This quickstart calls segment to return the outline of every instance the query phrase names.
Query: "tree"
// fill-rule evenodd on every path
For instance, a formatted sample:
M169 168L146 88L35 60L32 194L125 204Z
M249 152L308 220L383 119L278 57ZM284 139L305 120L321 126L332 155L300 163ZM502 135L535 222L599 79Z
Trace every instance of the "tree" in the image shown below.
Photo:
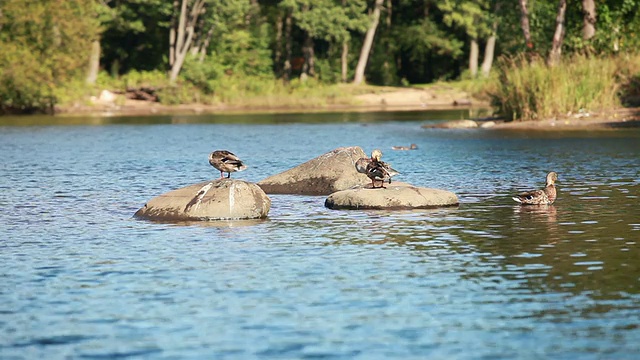
M470 47L469 58L469 71L472 78L477 77L479 50L478 40L483 38L491 34L490 19L489 7L490 5L488 1L480 1L474 2L463 0L445 0L438 3L438 6L444 14L444 22L449 26L455 26L459 27L466 33L469 38Z
M583 13L583 30L582 32L583 36L583 40L587 41L591 39L595 36L596 13L596 9L594 0L582 0Z
M179 7L178 0L174 0L173 5L174 13L173 11L172 25L170 32L169 43L170 47L169 60L170 70L169 81L175 82L191 47L193 39L197 32L202 31L198 26L198 19L205 11L206 0L182 0Z
M343 76L346 71L347 62L348 43L351 38L350 31L365 32L368 22L368 18L365 13L366 3L358 0L285 0L280 3L280 7L290 14L295 23L305 33L302 42L302 52L304 56L303 74L314 76L315 48L314 40L326 41L330 46L341 47L341 65Z
M364 79L364 74L368 59L370 53L374 38L375 34L379 21L381 8L384 0L376 0L373 9L371 18L371 22L366 32L365 38L361 50L359 60L356 67L355 75L353 83L357 85L362 83Z
M529 19L529 12L527 6L527 0L519 0L519 4L521 15L520 20L521 18L521 26L525 40L525 44L528 49L533 49L533 44L531 38L530 26Z
M25 2L21 0L6 0L1 3L0 32L0 105L0 111L53 111L53 107L56 103L59 89L71 81L85 76L91 43L99 30L98 23L93 15L94 5L93 0L69 0L65 1L45 0L34 2Z
M560 61L563 41L565 33L565 14L567 7L567 0L559 0L559 1L556 19L556 24L552 42L552 45L547 61L550 66L554 66Z

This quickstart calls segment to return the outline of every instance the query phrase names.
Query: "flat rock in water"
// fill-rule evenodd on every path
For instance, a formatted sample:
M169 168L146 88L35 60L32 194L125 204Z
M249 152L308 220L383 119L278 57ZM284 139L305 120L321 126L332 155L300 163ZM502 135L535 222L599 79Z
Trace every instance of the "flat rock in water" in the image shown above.
M271 201L261 188L255 184L240 180L224 178L192 185L168 192L152 199L135 213L134 217L152 220L177 221L201 220L259 219L267 217L271 205Z
M367 187L362 187L340 191L334 193L328 196L325 202L325 207L332 209L422 209L455 206L459 204L457 196L452 192L444 190L418 187L403 184L393 185L374 189Z
M359 146L339 148L308 161L294 168L269 177L257 183L266 193L271 194L327 195L334 192L367 184L370 180L364 175L357 172L355 168L355 163L359 158L367 157Z
M451 129L474 128L478 128L478 122L471 120L456 120L452 121L441 122L434 124L428 124L422 125L422 128L430 128Z

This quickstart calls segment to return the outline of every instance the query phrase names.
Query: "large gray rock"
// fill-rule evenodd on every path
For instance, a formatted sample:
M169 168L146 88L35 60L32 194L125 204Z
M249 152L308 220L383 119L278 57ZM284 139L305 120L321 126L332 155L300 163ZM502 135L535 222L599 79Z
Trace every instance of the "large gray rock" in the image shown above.
M258 185L268 194L326 195L342 190L367 184L370 180L364 175L357 172L355 168L355 163L358 159L366 156L363 150L358 146L339 148L315 158L287 171L271 176L259 182Z
M224 178L192 185L168 192L152 199L135 213L134 217L155 220L167 220L171 221L198 220L254 219L265 218L270 210L271 201L261 188L255 184L240 180Z
M457 197L454 193L445 190L417 187L405 184L392 184L382 188L371 189L370 187L362 187L340 191L334 193L328 196L325 202L326 207L332 209L417 209L434 208L452 206L457 206L459 202Z

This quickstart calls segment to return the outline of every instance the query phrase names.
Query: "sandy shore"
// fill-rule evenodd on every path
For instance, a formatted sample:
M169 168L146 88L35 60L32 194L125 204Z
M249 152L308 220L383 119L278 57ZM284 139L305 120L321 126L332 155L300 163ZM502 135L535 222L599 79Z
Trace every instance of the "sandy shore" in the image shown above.
M489 108L489 104L473 98L465 92L446 86L435 86L429 89L415 88L377 87L368 93L353 96L352 105L334 104L319 106L292 105L253 107L226 105L187 104L177 105L165 105L155 102L127 99L120 95L116 95L108 100L94 99L92 104L77 104L70 106L60 106L56 108L56 115L137 116L171 114L200 114L243 113L306 112L359 111L395 111L456 109L472 107Z
M376 87L368 93L353 96L353 105L339 105L335 104L313 107L303 106L257 107L249 108L242 106L194 104L172 105L165 105L155 102L126 99L121 95L109 101L95 100L91 105L78 105L56 108L56 115L69 116L139 116L185 114L262 113L323 112L348 111L346 112L440 110L470 108L490 109L490 104L474 98L464 91L444 85L437 85L425 88ZM510 121L494 120L495 124L487 129L532 130L608 129L640 126L640 108L627 108L600 113L590 113L570 115L560 119L533 121ZM481 125L486 120L475 120Z

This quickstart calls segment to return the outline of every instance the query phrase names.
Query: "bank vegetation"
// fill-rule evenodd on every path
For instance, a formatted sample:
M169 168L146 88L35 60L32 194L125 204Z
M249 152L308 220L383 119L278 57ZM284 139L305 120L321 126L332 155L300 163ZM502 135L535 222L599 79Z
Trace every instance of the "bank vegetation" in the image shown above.
M420 84L456 82L477 97L491 101L498 115L515 120L529 120L640 104L640 11L640 0L518 0L517 5L503 0L266 0L33 0L7 0L0 2L0 113L54 112L59 107L94 104L104 89L127 98L167 104L225 105L268 108L297 107L302 109L354 104L354 97L377 86L415 87Z

